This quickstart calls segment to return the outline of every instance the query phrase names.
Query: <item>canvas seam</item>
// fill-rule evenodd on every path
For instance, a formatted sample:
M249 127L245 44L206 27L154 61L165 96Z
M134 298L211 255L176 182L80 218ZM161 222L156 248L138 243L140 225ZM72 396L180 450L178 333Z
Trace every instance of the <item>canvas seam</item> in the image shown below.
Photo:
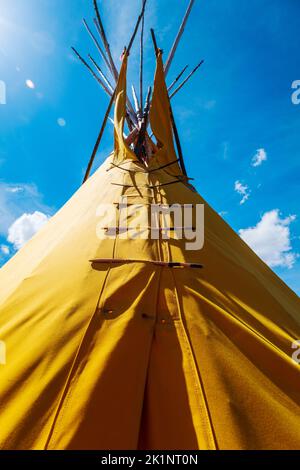
M162 270L164 268L160 267L159 270L157 285L156 305L155 308L155 323L153 326L153 330L150 347L146 374L145 376L146 378L144 386L143 401L143 405L141 411L140 420L139 433L137 437L137 450L139 449L139 445L141 432L141 427L145 402L145 396L148 382L148 378L149 370L151 359L151 350L154 337L156 322L158 311L158 307L160 291L160 282Z
M178 296L178 292L174 273L171 269L173 279L176 299L179 312L180 316L179 324L184 337L185 343L190 353L191 361L192 359L194 381L195 383L195 391L198 396L200 390L201 396L201 402L202 400L201 408L204 409L206 421L208 426L209 431L207 434L208 439L210 442L210 449L204 449L207 450L217 450L218 448L216 437L214 430L205 392L203 383L198 366L195 359L195 354L191 342L188 331L186 329L185 324L183 319L183 315L181 307Z

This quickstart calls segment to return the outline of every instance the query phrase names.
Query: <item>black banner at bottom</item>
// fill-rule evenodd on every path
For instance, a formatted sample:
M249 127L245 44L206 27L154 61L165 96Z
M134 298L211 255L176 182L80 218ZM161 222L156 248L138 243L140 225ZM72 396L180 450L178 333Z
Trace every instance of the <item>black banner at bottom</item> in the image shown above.
M278 464L282 463L286 467L289 463L298 462L300 456L298 451L0 451L0 464L5 463L2 461L11 461L16 460L25 464L30 462L55 464L56 463L71 463L82 464L86 467L91 464L95 468L120 465L126 468L135 468L146 465L153 466L165 465L174 466L178 465L193 466L215 463L223 464L227 462L234 462L242 464L259 462L260 464L265 465L275 462Z

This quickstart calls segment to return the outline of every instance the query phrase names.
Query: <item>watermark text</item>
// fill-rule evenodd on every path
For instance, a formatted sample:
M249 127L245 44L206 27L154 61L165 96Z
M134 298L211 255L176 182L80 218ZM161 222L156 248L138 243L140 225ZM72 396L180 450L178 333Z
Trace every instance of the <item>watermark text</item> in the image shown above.
M6 363L6 345L4 341L0 341L0 365L5 365Z
M97 209L96 216L101 219L96 228L96 232L99 239L119 237L119 239L135 239L168 240L172 239L177 240L185 240L185 246L186 250L199 250L203 248L204 244L204 204L175 204L171 205L163 204L128 204L127 197L122 197L118 204L100 204Z
M293 348L291 349L295 349L295 351L292 355L292 359L296 364L300 365L300 340L297 340L293 342L291 347Z
M0 80L0 105L5 105L6 103L6 85L4 81Z
M292 89L295 90L292 94L291 97L292 103L295 105L299 105L300 103L300 80L295 80L292 84Z

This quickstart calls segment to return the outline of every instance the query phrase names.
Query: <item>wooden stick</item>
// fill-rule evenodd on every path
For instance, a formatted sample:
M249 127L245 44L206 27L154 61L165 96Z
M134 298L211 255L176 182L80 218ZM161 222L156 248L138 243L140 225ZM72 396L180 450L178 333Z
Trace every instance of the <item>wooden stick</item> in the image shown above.
M82 185L86 182L89 177L95 158L105 129L113 103L115 99L115 92L116 94L115 90L111 97L102 125L95 145L89 162L87 168Z
M112 70L110 65L105 54L100 45L97 39L93 33L85 20L86 19L83 19L83 23L88 33L92 39L100 53L107 66L109 71L112 73Z
M127 117L126 119L130 130L137 125L138 122L136 114L128 97L126 97L128 110L128 114L131 121L130 123L128 119ZM113 88L111 84L107 78L104 74L99 66L89 54L89 57L92 61L100 74L108 85L113 92Z
M158 50L158 48L155 34L154 29L151 28L151 35L152 39L155 52L156 56L158 53L159 48Z
M141 20L141 19L144 15L146 3L147 0L144 0L143 5L142 12L137 22L133 35L131 39L128 48L124 51L128 56L131 48L137 32L139 24ZM126 99L131 112L134 115L135 119L135 125L139 124L138 123L138 117L134 112L133 108L129 99L127 95Z
M98 28L98 30L102 39L108 58L116 83L117 83L118 77L118 72L114 63L110 49L110 46L107 40L107 39L104 28L101 18L97 2L97 0L93 0L95 12L96 12L96 19L97 17L96 25Z
M116 83L117 83L119 75L115 65L111 54L110 47L108 43L104 28L101 18L97 2L97 0L93 0L95 10L97 19L94 21L101 37L112 69L114 78ZM141 20L144 15L147 0L143 0L143 4L142 11L138 19L134 32L127 49L127 54L129 54L139 26ZM128 106L135 125L138 121L131 103L128 97L126 97Z
M178 132L170 100L169 98L169 108L172 126L175 139L177 148L180 165L183 173L187 178L187 174L186 170L183 156L182 149ZM155 34L153 29L151 29L151 33L154 46L156 54L157 55L159 50L158 48L156 39Z
M127 55L129 55L135 38L141 21L144 16L145 12L145 8L146 6L147 0L143 0L142 9L142 10L138 18L133 34L130 40L129 44L127 48Z
M110 66L110 69L115 82L116 84L118 79L119 73L113 61L113 59L110 51L110 54L112 62L110 61L109 56L108 57L107 55ZM93 18L95 19L93 20L99 34L103 43L103 39L101 35L101 31L97 18ZM108 44L109 48L111 47Z
M138 134L138 129L134 128L131 132L127 137L125 140L125 141L127 145L131 145L134 141Z
M97 2L97 0L93 0L95 10L97 19L94 21L101 37L105 48L115 81L117 83L119 75L113 60L110 49L109 43L108 43L103 24L101 18ZM143 5L142 12L139 18L129 45L127 50L127 54L129 54L132 45L141 20L144 13L147 0L143 0ZM138 124L138 120L136 116L133 108L127 96L127 104L129 108L130 113L133 120L134 124Z
M132 85L132 92L134 103L136 110L136 112L139 116L140 112L140 108L134 85Z
M190 79L201 66L204 62L204 60L201 60L201 61L193 70L188 76L170 96L170 99L172 99L180 90Z
M106 93L110 96L112 96L112 93L103 82L96 74L94 71L81 55L78 52L73 46L72 48L71 48L78 58L89 71L92 75L102 87Z
M127 95L126 99L127 105L129 109L129 112L133 119L132 121L136 128L137 126L138 128L138 118L129 99Z
M145 103L144 112L144 116L147 121L149 113L150 107L150 100L152 91L152 87L150 86L148 89L148 91Z
M137 263L152 264L156 266L174 268L184 268L201 269L205 267L199 263L173 262L168 262L152 260L134 259L129 259L131 258L126 259L110 258L97 258L89 260L91 263L95 264L99 263L104 264L111 264L116 265L130 263ZM168 228L163 227L159 227L158 230L167 230ZM170 229L175 230L179 228L172 228ZM187 227L182 227L185 228Z
M134 150L134 151L138 158L144 161L145 158L147 158L147 155L145 151L145 136L147 128L148 123L148 119L150 107L150 101L152 90L151 86L150 88L149 86L145 104L142 121L141 126L136 144Z
M138 128L138 122L137 117L135 112L128 109L128 111L127 112L130 119L131 120L130 131L134 128ZM127 104L128 106L128 102L127 100ZM128 119L127 122L128 124Z
M169 90L170 92L175 85L180 79L188 67L188 66L187 64L184 68L171 84L168 88L168 92Z
M103 72L100 67L89 53L88 56L98 71L100 75L112 92L114 91L114 90L110 82Z
M128 126L131 130L133 127L136 128L137 122L137 118L135 113L130 102L127 97L127 112L126 119ZM103 77L103 78L107 83L111 90L112 93L114 90L111 84L107 79L103 73L98 65L90 55L89 56L89 57L92 61L99 72Z
M73 46L72 48L71 48L78 58L89 71L92 75L102 87L106 93L110 96L112 96L113 88L111 92L102 81L95 73L94 71L81 55L78 52ZM126 118L129 127L130 127L131 130L137 122L137 119L135 114L133 110L132 111L128 110Z
M125 140L126 144L127 143L129 142L129 146L132 142L128 140L131 139L133 135L137 135L138 131L138 129L134 127L130 134L127 136L124 131L123 134L123 136ZM110 116L108 119L113 126L114 126L114 118L113 120ZM112 162L111 164L113 165Z
M179 136L177 127L176 125L174 116L172 108L170 102L170 113L173 130L176 144L178 153L179 160L182 171L185 176L187 176L187 174L186 170L183 156L182 149Z
M144 34L145 20L145 16L143 16L142 21L141 33L140 46L140 110L142 110L143 102L143 77L144 57Z
M173 45L169 54L165 67L165 76L167 76L171 65L173 60L178 46L183 33L188 19L190 15L195 0L190 0L188 7L182 22L179 29L178 33L176 37Z

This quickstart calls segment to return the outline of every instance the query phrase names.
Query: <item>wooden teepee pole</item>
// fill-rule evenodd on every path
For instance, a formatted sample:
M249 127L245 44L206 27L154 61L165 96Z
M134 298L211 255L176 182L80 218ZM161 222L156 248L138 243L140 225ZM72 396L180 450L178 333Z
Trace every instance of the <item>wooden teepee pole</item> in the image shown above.
M171 65L173 60L178 46L183 33L187 22L194 4L195 0L190 0L188 7L182 22L181 24L177 35L166 62L165 69L165 76L167 76Z
M178 153L179 160L182 171L185 176L187 176L186 168L185 166L183 154L178 131L175 121L175 120L171 104L170 102L170 111L171 119L174 135Z
M145 16L143 16L142 21L141 33L140 44L140 109L142 112L143 100L143 77L144 57L144 34L145 20Z
M115 90L110 100L103 122L96 142L90 159L85 174L82 185L86 182L89 177L95 158L101 141L103 136L104 131L107 123L112 106L114 102L115 98L116 91Z
M95 73L94 71L81 55L78 53L76 49L72 47L72 49L76 55L82 63L89 71L95 79L101 86L107 94L111 97L113 92L113 90L112 86L110 86L110 90L103 82ZM126 120L130 131L135 127L137 127L138 120L130 102L127 97L127 104L128 108L127 109ZM99 67L93 59L89 56L95 65L98 71L99 71Z
M142 8L141 12L139 16L136 24L131 38L129 42L128 47L124 50L128 57L130 54L131 49L135 39L136 35L138 31L139 26L141 22L144 17L147 0L143 0ZM127 96L127 101L130 108L133 112L133 109L128 97ZM138 123L138 119L136 119L136 124Z
M103 81L99 78L91 67L85 60L78 52L74 47L71 48L75 54L81 62L89 71L96 80L101 86L104 90L109 96L112 96L112 93Z
M137 114L139 115L140 113L140 108L136 92L134 85L132 85L132 92L135 108Z
M187 64L184 68L171 84L168 88L168 91L171 91L175 85L180 79L188 67L188 66Z
M175 121L175 120L170 100L169 101L169 108L171 121L175 140L177 148L179 160L182 171L185 176L187 176L181 145L179 135ZM151 34L154 47L156 55L158 54L159 48L158 48L154 30L152 28L151 30Z
M180 90L190 79L201 66L204 62L204 60L201 60L201 61L192 71L186 78L174 91L170 96L170 99L172 99Z
M89 59L91 60L95 67L98 71L103 80L112 92L113 92L113 88L111 83L104 73L100 67L90 54L88 54Z
M141 22L144 17L147 0L143 0L143 2L142 9L137 21L133 34L129 42L127 49L127 55L129 55L138 30L139 26Z
M147 95L144 109L142 118L141 127L139 131L138 138L135 146L134 151L138 158L143 161L148 157L145 146L145 139L148 122L151 99L152 88L150 87L149 86Z
M95 12L96 12L96 16L97 20L96 25L97 26L105 48L112 71L116 84L118 80L118 72L114 63L111 52L109 43L108 43L103 24L101 18L97 2L97 0L93 0Z
M97 39L88 25L85 19L83 19L83 23L88 33L92 39L101 55L108 69L111 73L113 73L109 62Z
M104 118L102 125L89 162L87 168L83 181L83 185L89 177L96 155L103 136L104 132L109 116L111 109L115 100L116 90L115 90L112 95L106 112ZM118 77L118 73L114 65L111 55L109 45L107 41L102 22L101 20L97 3L97 0L93 0L96 13L98 21L98 26L101 32L101 36L111 64L117 82ZM143 0L142 12L139 17L132 36L128 47L125 52L125 53L129 55L130 51L139 27L141 21L144 15L147 0ZM90 70L94 73L88 64L81 57L78 53L74 50L78 56L82 59L83 62L87 67ZM97 80L99 78L96 76Z

